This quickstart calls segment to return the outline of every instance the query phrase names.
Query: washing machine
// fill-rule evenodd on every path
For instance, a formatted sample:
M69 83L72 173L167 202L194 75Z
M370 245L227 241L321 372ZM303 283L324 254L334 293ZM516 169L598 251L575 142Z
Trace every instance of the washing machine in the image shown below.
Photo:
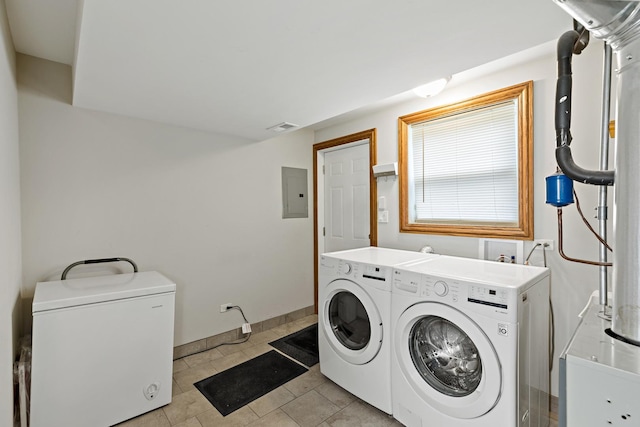
M389 414L392 410L390 376L390 321L392 266L418 260L424 261L436 259L438 255L373 247L322 254L320 260L318 294L319 307L318 320L319 332L318 337L320 370L324 375L343 388L363 400Z
M445 256L441 256L427 263L414 263L394 268L391 315L393 332L391 379L394 417L408 427L484 427L549 426L549 270L545 268Z

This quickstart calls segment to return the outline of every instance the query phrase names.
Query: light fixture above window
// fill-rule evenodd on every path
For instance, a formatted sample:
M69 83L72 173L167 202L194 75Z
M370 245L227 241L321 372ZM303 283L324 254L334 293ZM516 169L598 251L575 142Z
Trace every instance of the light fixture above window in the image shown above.
M413 91L418 96L426 98L439 94L444 88L451 78L452 77L445 77L414 88Z

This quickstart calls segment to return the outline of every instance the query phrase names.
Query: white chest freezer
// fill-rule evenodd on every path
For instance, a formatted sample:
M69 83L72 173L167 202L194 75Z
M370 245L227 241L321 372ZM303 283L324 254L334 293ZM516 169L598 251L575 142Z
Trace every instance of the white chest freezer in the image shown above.
M33 322L31 405L31 427L90 427L110 426L170 403L171 399L175 293L176 285L158 272L134 273L37 283L32 310Z

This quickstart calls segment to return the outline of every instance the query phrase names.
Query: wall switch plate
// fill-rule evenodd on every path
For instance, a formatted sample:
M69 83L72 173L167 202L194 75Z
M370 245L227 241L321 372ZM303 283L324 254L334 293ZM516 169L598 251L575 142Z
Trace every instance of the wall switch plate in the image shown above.
M388 223L389 221L389 211L387 210L382 210L384 211L380 211L378 217L378 222L381 223Z
M380 196L378 199L378 210L384 211L385 209L386 211L386 200L385 196Z

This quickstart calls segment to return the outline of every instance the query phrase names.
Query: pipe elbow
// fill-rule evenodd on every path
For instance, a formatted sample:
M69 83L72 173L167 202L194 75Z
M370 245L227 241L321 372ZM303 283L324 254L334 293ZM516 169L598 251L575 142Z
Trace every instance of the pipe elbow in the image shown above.
M556 160L559 167L566 176L575 181L593 185L601 185L610 186L614 184L614 171L609 170L605 171L598 170L594 171L582 168L576 164L572 157L571 148L567 145L563 145L556 148Z
M578 32L574 30L569 30L561 35L558 40L557 47L557 60L560 62L568 59L570 60L573 54L574 47L580 36Z

